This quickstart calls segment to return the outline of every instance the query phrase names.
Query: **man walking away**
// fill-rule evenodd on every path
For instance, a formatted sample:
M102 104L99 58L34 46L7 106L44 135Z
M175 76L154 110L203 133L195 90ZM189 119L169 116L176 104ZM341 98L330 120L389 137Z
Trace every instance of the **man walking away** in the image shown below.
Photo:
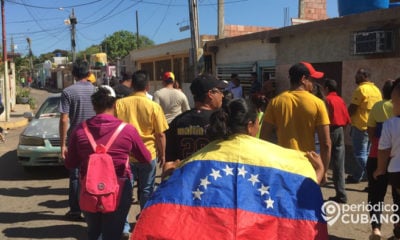
M352 124L350 133L353 147L353 153L355 165L352 170L352 174L347 177L346 182L349 183L358 183L362 180L366 179L366 175L365 170L370 147L367 131L367 123L370 111L375 103L382 100L381 92L370 79L370 72L364 68L360 68L356 73L355 78L355 83L359 86L354 90L351 102L348 108L349 115L350 115Z
M133 173L137 174L139 195L140 208L142 209L150 196L153 193L156 173L156 161L158 161L161 168L165 161L165 146L166 142L164 132L168 129L168 125L160 105L154 102L145 95L149 88L148 72L141 70L134 73L132 77L134 92L133 94L127 97L117 100L116 105L116 116L125 122L132 124L138 131L142 139L152 156L152 160L150 165L137 162L134 163Z
M91 102L91 95L95 92L95 88L92 83L87 80L90 74L89 69L89 63L78 59L73 65L72 73L77 81L76 83L64 89L61 94L61 98L59 110L60 110L60 119L59 128L61 151L62 158L65 159L67 152L67 139L76 126L85 120L96 115ZM78 220L82 219L81 212L78 199L79 195L79 168L70 169L69 184L69 204L70 210L67 212L66 217L72 220Z
M345 164L345 150L344 133L344 129L346 125L350 124L350 117L347 110L347 107L344 101L337 93L337 82L332 79L326 79L324 85L324 90L326 94L326 105L327 105L330 122L330 136L332 145L331 156L331 161L333 168L333 181L336 193L335 197L330 197L329 200L334 201L340 203L347 203L347 196L345 188L345 172L344 168Z
M164 88L160 89L155 92L153 100L161 106L163 110L168 123L171 123L174 118L178 115L190 109L187 97L182 91L174 88L175 76L172 72L166 72L163 78L163 82Z

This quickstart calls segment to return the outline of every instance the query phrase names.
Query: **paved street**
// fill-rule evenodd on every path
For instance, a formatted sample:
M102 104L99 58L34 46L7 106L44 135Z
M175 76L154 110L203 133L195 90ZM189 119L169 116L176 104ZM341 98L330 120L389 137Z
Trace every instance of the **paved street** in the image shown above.
M68 186L68 176L66 170L62 168L41 168L31 172L25 172L22 167L17 164L16 159L16 148L19 134L23 128L9 130L6 143L0 143L0 239L86 239L86 230L84 222L76 222L66 221L63 216L68 210L67 198ZM330 239L368 239L370 231L370 226L368 223L348 224L342 223L340 219L329 228ZM367 201L367 193L362 191L366 187L366 183L346 185L349 197L349 204L361 203ZM333 185L330 183L322 188L325 199L334 195ZM392 226L386 223L382 229L385 238L391 237ZM133 203L130 214L130 222L134 223L134 219L138 211L138 205ZM44 91L33 90L33 93L39 95L44 99L48 93ZM390 190L387 196L387 203L391 203Z

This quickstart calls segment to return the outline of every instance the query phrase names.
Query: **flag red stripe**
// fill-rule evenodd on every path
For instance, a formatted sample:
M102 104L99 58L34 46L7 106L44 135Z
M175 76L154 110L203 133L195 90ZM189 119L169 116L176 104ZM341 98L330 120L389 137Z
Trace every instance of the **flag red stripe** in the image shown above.
M297 239L328 239L327 227L325 223L305 220L296 220L255 213L236 209L210 208L185 206L174 204L156 204L146 208L142 213L132 235L132 240L153 239L172 239L176 240L183 239L265 239L293 239L294 236ZM237 232L232 231L237 228Z

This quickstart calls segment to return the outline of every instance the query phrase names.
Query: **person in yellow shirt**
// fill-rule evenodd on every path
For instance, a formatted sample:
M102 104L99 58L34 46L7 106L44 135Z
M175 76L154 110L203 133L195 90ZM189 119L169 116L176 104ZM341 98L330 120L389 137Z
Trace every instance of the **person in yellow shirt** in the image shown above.
M367 131L367 123L370 111L375 103L382 100L382 96L378 87L376 87L374 83L370 81L370 73L366 68L361 68L357 70L355 77L355 82L358 86L353 93L351 103L348 108L348 111L351 118L351 129L350 133L353 147L354 165L352 170L352 174L347 177L346 182L349 183L358 183L363 180L366 180L366 165L370 147L370 143Z
M331 144L329 128L330 121L325 104L323 101L311 93L313 89L315 79L321 79L325 73L316 71L310 63L306 62L301 62L292 66L289 70L289 74L291 86L290 90L284 92L274 98L269 102L264 114L263 122L260 133L260 138L266 140L274 142L276 132L277 144L283 147L304 151L315 151L315 133L316 131L320 142L320 152L325 168L328 170L331 152Z
M149 85L148 75L146 71L140 70L134 73L132 77L134 92L129 96L117 100L115 112L117 117L125 122L132 124L138 131L145 145L152 155L151 165L135 162L132 171L134 175L138 180L139 198L140 206L141 210L153 192L156 172L156 161L162 166L165 161L165 152L166 140L164 132L169 128L163 111L160 105L149 99L146 95Z

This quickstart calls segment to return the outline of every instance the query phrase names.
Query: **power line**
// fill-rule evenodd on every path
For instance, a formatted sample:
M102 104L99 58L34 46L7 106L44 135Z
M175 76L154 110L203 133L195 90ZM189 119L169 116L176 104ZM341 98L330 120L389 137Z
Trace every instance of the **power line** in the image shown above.
M59 9L60 7L61 6L53 7L47 7L35 5L33 5L25 3L20 3L16 1L10 0L4 0L7 2L28 7L43 9ZM61 7L63 8L71 8L84 6L94 4L102 1L104 0L98 0L94 1L75 5L66 6Z
M172 1L173 0L170 0L169 4L170 2L170 4L168 5L165 13L159 25L156 29L152 37L153 38L155 37L159 30L162 24L163 24L166 17L169 11L169 8L172 6L170 5Z

